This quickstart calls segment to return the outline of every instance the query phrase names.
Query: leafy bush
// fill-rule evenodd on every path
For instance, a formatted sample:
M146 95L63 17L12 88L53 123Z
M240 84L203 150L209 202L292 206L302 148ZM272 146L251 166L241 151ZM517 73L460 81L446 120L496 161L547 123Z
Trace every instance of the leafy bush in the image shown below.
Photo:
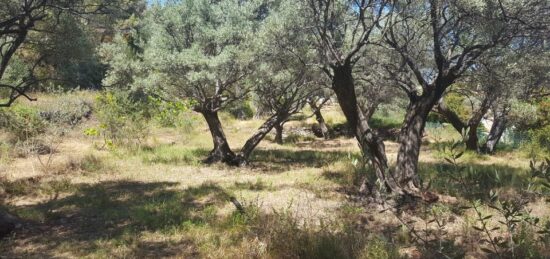
M472 112L468 105L465 105L466 97L457 93L452 92L446 95L444 100L445 104L449 110L454 111L459 117L463 121L467 121L468 118L470 118ZM442 115L438 113L434 112L430 112L427 119L428 122L440 122L438 123L448 122L446 118Z
M190 109L194 104L192 101L185 100L176 102L164 101L160 99L151 97L149 99L151 106L154 110L154 118L161 126L166 127L178 127L183 129L187 132L195 126L196 121L193 115L191 114Z
M73 126L78 124L84 119L89 117L92 112L92 104L88 101L75 95L69 95L71 94L56 98L53 102L49 102L47 106L42 108L40 112L40 116L47 121L57 124L64 124Z
M100 122L99 128L91 128L86 130L85 134L91 136L102 136L107 146L112 147L119 145L128 146L132 146L141 145L148 133L148 122L151 117L152 111L150 102L147 96L140 92L125 92L119 91L117 92L105 92L98 96L96 104L97 110L97 115Z
M227 110L234 118L242 120L251 119L254 115L254 110L250 101L244 101L240 102L236 102L231 105L231 106L227 107Z
M24 141L34 137L40 134L45 132L46 128L46 124L39 115L39 113L36 109L19 105L17 105L8 109L4 109L0 110L0 128L5 130L13 136L16 141Z
M526 145L526 147L530 152L532 156L541 157L547 155L545 154L550 154L550 125L540 128L533 129L529 131L529 135L530 141Z

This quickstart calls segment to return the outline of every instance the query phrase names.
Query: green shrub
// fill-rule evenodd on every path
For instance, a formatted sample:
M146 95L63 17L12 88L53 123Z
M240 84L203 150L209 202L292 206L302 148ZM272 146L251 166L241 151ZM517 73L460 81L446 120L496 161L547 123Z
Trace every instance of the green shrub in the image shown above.
M227 110L234 118L242 120L251 119L254 115L254 110L250 101L243 101L241 102L234 102L231 106L227 107Z
M36 109L19 105L17 105L10 108L0 110L0 128L4 129L14 137L16 141L24 141L34 137L40 134L45 132L47 126L46 124L39 115L39 113Z
M162 127L175 127L179 126L182 120L185 116L191 105L190 103L183 101L176 102L164 101L158 98L149 97L150 104L155 108L154 118Z
M112 147L120 145L125 146L138 146L142 144L148 133L148 123L152 116L151 115L153 111L152 106L147 96L140 92L128 92L118 91L116 92L105 92L98 96L96 104L97 112L97 116L100 123L99 128L93 128L85 130L85 134L91 136L98 135L103 137L106 145Z
M92 112L92 104L88 101L75 95L67 94L57 98L46 106L40 109L40 116L47 121L57 124L64 124L73 126L78 124L84 119L89 117Z
M530 140L531 141L527 144L533 155L544 156L544 154L550 154L550 125L541 128L529 130Z
M373 259L386 259L399 258L401 257L398 250L393 246L383 239L378 237L374 237L369 240L367 245L360 257L360 258Z

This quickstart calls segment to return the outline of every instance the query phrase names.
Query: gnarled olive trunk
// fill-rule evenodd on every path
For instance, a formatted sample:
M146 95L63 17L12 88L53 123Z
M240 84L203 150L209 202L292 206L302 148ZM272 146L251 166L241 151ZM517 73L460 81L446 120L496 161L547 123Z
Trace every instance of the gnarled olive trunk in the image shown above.
M468 129L468 136L466 140L465 141L466 149L469 150L478 152L479 150L478 142L479 140L477 132L479 127L479 122L477 123L470 123Z
M420 180L418 174L418 163L423 134L427 117L435 102L434 98L437 97L430 95L419 97L410 101L400 133L399 140L398 139L399 145L396 168L396 177L399 185L410 193L418 193L420 186Z
M506 129L508 110L508 106L500 109L496 108L493 112L494 116L493 119L493 123L489 132L486 143L482 146L482 151L488 153L494 153L495 149L503 134Z
M278 144L283 144L283 133L284 127L283 123L278 123L274 125L274 127L276 132L275 137L275 142Z
M488 112L493 100L492 95L486 94L481 103L479 108L474 112L472 116L468 122L468 127L469 129L468 134L468 138L466 141L466 149L478 152L480 151L479 144L479 139L477 133L480 124L483 118Z
M325 139L330 139L331 137L330 131L321 112L321 108L317 106L317 104L313 100L309 102L310 106L318 123L321 133Z
M288 115L282 114L275 114L267 119L258 129L246 142L237 155L230 163L234 165L243 166L247 164L250 156L252 152L255 148L276 125L278 125L288 117Z
M367 157L373 165L376 176L390 191L397 193L403 193L402 189L396 183L388 167L384 144L369 127L368 123L368 119L358 105L356 96L354 83L352 75L352 67L348 62L342 65L333 67L334 74L332 80L332 88L336 95L340 106L345 116L350 128L354 130L354 134L360 146L363 156ZM365 181L361 187L362 191L368 191L375 194L375 187L374 183L369 183Z
M204 117L207 123L212 137L213 143L213 148L210 152L208 156L204 161L205 163L228 162L232 161L235 157L234 152L230 148L225 135L223 129L221 122L219 119L217 111L208 111L201 111L201 113Z

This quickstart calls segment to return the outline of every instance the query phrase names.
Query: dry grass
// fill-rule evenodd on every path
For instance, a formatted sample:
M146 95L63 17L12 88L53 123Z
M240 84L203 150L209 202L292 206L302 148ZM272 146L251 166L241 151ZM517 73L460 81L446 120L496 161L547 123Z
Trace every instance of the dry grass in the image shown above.
M51 168L42 171L37 157L1 159L0 176L3 182L11 184L2 195L9 208L28 221L27 225L0 243L0 254L9 257L57 257L64 258L87 257L97 258L126 257L284 258L307 257L311 258L330 257L395 258L399 249L401 256L417 257L429 255L410 240L398 219L390 212L379 213L381 208L365 206L348 198L357 180L358 169L351 164L358 155L358 148L354 139L345 139L300 141L280 146L268 140L261 142L253 156L253 164L246 168L235 168L222 165L205 166L199 162L211 146L209 134L205 123L201 119L194 129L182 135L180 128L153 128L145 148L140 150L97 150L96 139L84 136L83 130L98 123L92 118L68 132L52 156ZM424 178L434 180L433 188L447 198L437 205L449 223L448 248L463 256L477 257L483 255L475 246L478 237L469 232L470 214L456 214L452 207L466 194L446 189L450 186L437 174L442 166L440 157L430 144L423 148L421 162ZM524 174L527 165L524 159L511 152L492 157L468 156L467 162L482 171L492 170L496 165L511 178L508 187L515 186L511 176ZM224 115L222 119L231 146L238 149L262 122L258 120L240 121ZM343 117L335 106L330 106L324 113L329 123L343 123ZM408 211L403 214L420 228L429 221L422 213ZM550 214L547 204L543 200L535 202L533 213L543 218ZM244 204L248 212L244 216L236 212L229 197L235 197ZM391 161L395 160L398 145L387 141L386 146ZM290 122L287 127L302 127L315 122L310 118L305 122ZM50 101L52 97L44 96L35 105L40 106L42 101Z

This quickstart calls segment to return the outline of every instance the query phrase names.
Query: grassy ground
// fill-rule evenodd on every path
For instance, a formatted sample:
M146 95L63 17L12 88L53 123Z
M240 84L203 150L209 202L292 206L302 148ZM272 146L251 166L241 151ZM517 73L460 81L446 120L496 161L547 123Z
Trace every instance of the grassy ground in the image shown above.
M0 159L1 195L7 208L28 222L10 237L0 241L0 257L53 257L66 258L83 257L100 258L111 257L298 258L352 258L441 257L434 250L440 249L450 256L475 258L487 256L480 248L482 235L471 228L476 224L475 212L471 210L461 211L457 209L467 200L483 199L491 188L513 196L516 189L524 187L528 179L528 159L519 152L505 152L492 156L465 154L460 160L473 171L467 175L473 183L467 191L451 181L447 173L454 170L444 159L438 148L459 136L447 127L428 130L420 161L420 166L424 182L430 184L433 191L441 195L440 201L434 205L419 206L396 213L357 199L353 195L360 176L368 171L356 162L360 157L355 139L341 138L326 140L292 135L295 129L309 126L315 122L311 118L304 122L291 122L286 125L288 143L276 145L270 136L259 145L252 158L252 165L243 169L218 165L207 166L200 163L212 145L206 125L198 118L192 129L152 127L145 144L139 149L116 148L109 150L101 147L101 139L85 136L82 132L98 123L93 117L66 132L62 137L43 137L47 145L53 146L55 151L44 155L13 156L8 148ZM258 120L239 121L223 114L225 130L232 147L239 147L262 122ZM433 228L433 215L445 221L445 234L437 241L421 246L410 232L412 226L426 231ZM547 202L539 196L530 203L532 214L548 222L550 210ZM334 105L323 111L329 124L343 123L343 117ZM540 257L549 256L548 247L537 245L534 240L528 249ZM397 145L387 141L386 146L391 161L395 160ZM245 206L245 214L239 213L231 201L233 197ZM34 105L39 106L53 99L47 96ZM380 123L389 123L384 115L378 115ZM8 134L0 134L0 139L7 143ZM488 214L491 208L483 207ZM436 236L430 232L426 237Z

